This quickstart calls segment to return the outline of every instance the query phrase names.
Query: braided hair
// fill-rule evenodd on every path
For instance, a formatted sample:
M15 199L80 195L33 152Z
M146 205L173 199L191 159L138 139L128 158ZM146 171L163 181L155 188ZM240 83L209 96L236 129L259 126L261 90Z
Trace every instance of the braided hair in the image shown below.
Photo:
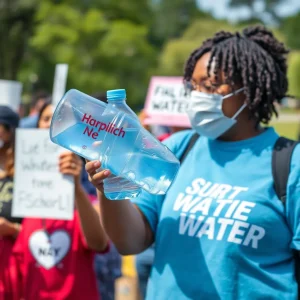
M250 111L250 118L256 120L257 124L261 122L266 124L270 121L273 114L278 115L274 103L279 102L286 96L288 87L286 57L288 51L283 44L278 41L269 30L262 26L245 27L241 35L239 32L233 33L221 31L215 34L212 38L205 41L201 47L192 52L186 63L184 73L184 81L190 81L197 62L201 56L210 51L211 54L207 69L208 77L210 75L213 59L215 64L213 72L217 79L218 71L222 70L225 76L226 82L232 85L237 83L242 85L245 89L246 101Z

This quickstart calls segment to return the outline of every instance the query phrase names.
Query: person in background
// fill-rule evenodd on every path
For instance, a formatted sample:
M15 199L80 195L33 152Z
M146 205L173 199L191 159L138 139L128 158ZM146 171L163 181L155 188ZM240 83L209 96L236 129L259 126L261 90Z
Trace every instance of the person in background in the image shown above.
M99 255L95 254L95 261L94 266L98 283L98 287L102 300L115 300L115 280L123 275L121 270L122 266L122 261L121 256L113 243L110 243L110 248L108 252L104 254ZM91 96L97 99L106 103L107 103L106 94L107 93L99 92ZM89 182L87 174L84 169L85 183L92 186L91 193L96 196L96 190L94 186ZM97 197L93 203L99 208L99 203Z
M15 243L15 240L19 233L22 220L23 219L11 217L13 190L14 162L14 153L15 131L19 123L19 116L12 109L6 106L0 106L0 300L20 300L20 283L17 274L17 264L12 254L12 250Z
M26 113L26 106L25 104L21 102L18 109L18 114L20 119L23 119L25 117Z
M107 233L122 255L139 254L155 242L155 256L145 299L153 300L178 299L232 300L267 299L297 299L298 291L296 277L295 255L300 254L300 144L295 147L291 158L289 178L286 188L286 196L283 203L275 191L272 164L273 149L279 138L273 127L265 127L277 112L274 104L286 96L288 88L287 67L286 61L288 50L263 26L250 26L240 32L218 32L193 51L187 59L183 77L192 105L187 112L193 128L174 134L165 141L166 146L180 159L193 137L197 138L181 165L174 181L165 195L153 195L143 191L139 197L130 200L110 201L105 197L103 182L111 173L107 169L97 172L101 165L99 161L87 162L86 167L91 181L97 188L100 201L101 221Z
M40 91L33 95L30 106L30 109L29 116L25 117L20 120L20 127L23 128L36 128L38 119L39 113L42 107L47 100L50 96L49 94L43 91Z
M83 163L81 159L76 155L68 151L61 153L58 163L59 169L62 174L70 175L74 176L75 192L75 208L73 220L64 220L33 218L24 218L22 225L22 229L17 238L13 251L16 258L19 264L22 281L23 299L31 299L80 300L84 299L97 300L100 298L97 288L96 278L93 266L95 252L104 253L109 250L109 245L107 237L101 225L98 212L93 206L80 182ZM49 129L53 113L53 106L47 101L41 109L38 119L38 128ZM42 260L36 258L39 254L38 247L48 249L47 255L53 257L51 266L44 264ZM56 241L49 238L56 236ZM53 243L49 248L48 243ZM59 258L55 257L59 254Z
M173 134L180 131L187 129L191 127L174 126L170 126L154 125L148 125L145 123L146 117L147 119L147 114L145 110L146 109L142 109L138 116L141 123L145 129L146 129L154 135L158 140L162 142L163 141L170 137Z
M168 126L156 125L150 125L146 124L145 120L147 119L147 113L145 109L143 109L145 108L141 109L138 115L140 122L143 126L143 127L154 135L158 139L161 141L165 139L170 136L172 132L172 128Z

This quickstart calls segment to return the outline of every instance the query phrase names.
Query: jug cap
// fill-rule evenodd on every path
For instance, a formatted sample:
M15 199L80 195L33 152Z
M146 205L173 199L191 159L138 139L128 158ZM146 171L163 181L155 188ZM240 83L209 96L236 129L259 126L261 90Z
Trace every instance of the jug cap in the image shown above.
M116 89L114 90L108 90L107 93L107 99L110 100L115 100L126 99L126 90L124 89Z

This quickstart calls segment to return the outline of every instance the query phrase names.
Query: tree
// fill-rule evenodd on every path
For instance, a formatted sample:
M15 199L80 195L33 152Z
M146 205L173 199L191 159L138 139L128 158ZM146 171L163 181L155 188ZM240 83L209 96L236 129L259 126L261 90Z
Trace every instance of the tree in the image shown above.
M151 41L160 47L168 40L172 38L177 38L181 36L184 31L195 19L200 18L207 17L209 14L200 11L196 4L196 0L160 0L156 1L152 1L153 19L151 23L150 34L151 32Z
M205 18L193 22L185 31L181 37L177 39L173 39L166 43L160 56L159 61L159 66L157 72L161 75L167 75L171 76L183 74L183 69L185 62L192 51L196 48L200 46L202 42L213 35L216 31L223 30L227 30L232 31L238 28L230 24L226 21L219 20L215 20L211 18Z
M279 19L278 15L276 12L276 8L277 8L279 4L283 3L283 0L259 0L261 1L253 0L230 0L228 5L232 8L239 8L244 7L248 8L250 13L250 17L246 20L258 20L256 19L264 20L266 16L273 21L277 21L278 23ZM261 9L258 10L257 7L261 4Z
M144 100L148 79L148 71L155 62L155 52L147 40L148 31L146 26L125 20L109 20L103 12L95 7L84 10L64 2L57 4L44 0L40 5L36 18L37 24L35 33L30 41L31 51L20 77L27 77L34 71L47 85L48 89L52 88L54 69L56 63L69 63L68 87L76 88L90 94L99 91L124 87L128 92L130 105L136 105Z
M300 78L300 51L294 51L289 54L288 59L288 70L289 90L289 94L299 99L300 99L300 84L299 86Z
M0 79L15 80L21 67L28 44L28 40L32 33L34 24L34 15L37 5L37 0L0 0L0 34L1 38L0 49Z
M289 47L296 50L300 50L300 39L299 35L300 29L300 13L299 11L296 15L288 17L282 20L282 25L281 29L284 34L286 37L286 41Z

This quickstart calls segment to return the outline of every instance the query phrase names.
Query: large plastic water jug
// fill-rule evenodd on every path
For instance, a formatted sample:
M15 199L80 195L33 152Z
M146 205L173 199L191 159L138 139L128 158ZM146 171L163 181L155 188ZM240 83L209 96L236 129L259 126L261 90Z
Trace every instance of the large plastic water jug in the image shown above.
M165 194L179 170L179 161L170 150L146 130L142 126L136 119L110 105L96 99L77 90L72 89L68 91L58 104L55 110L52 120L50 130L50 137L53 142L60 145L89 160L100 160L103 168L110 169L113 174L127 179L133 182L150 193L155 194Z

